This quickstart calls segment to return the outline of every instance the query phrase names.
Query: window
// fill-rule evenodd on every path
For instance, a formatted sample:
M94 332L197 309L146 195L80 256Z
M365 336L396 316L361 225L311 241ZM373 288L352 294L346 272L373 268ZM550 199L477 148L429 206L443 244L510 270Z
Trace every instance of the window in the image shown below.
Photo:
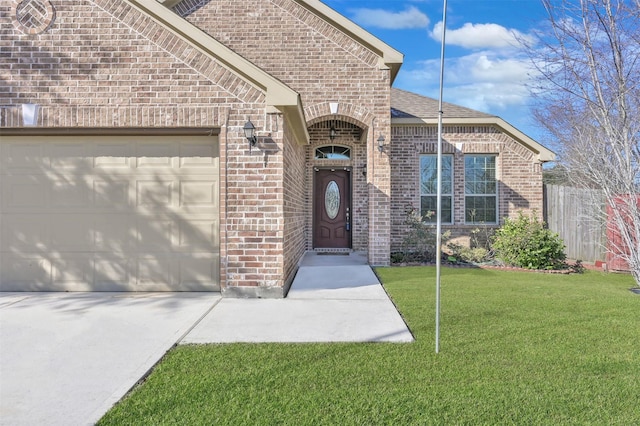
M483 223L497 223L497 192L496 169L496 155L467 155L465 158L465 222L470 224Z
M421 214L425 222L436 222L437 194L437 155L422 155L420 158L420 184L421 206ZM441 198L442 204L441 209L442 219L442 223L453 223L452 208L453 179L452 166L453 158L449 155L442 155L442 185Z
M348 147L336 145L329 145L316 148L315 155L315 159L326 159L349 160L350 158L350 148Z

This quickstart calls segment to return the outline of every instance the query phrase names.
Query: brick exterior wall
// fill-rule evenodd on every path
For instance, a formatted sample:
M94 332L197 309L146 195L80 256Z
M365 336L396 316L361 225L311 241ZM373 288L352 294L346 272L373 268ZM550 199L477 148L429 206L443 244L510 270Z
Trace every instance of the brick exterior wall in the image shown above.
M465 224L464 211L464 154L493 154L497 156L496 162L498 186L498 216L501 222L506 217L517 217L517 212L522 210L526 214L534 212L541 218L542 212L542 167L532 152L495 126L443 126L443 154L453 155L454 196L454 223L450 225L443 225L443 231L451 231L452 236L458 243L469 245L471 231L480 227L476 224L470 225ZM407 210L411 208L420 209L420 171L419 155L424 154L437 154L437 127L433 125L429 126L399 126L392 127L392 167L391 248L391 252L401 250L403 240L407 232L405 221ZM497 226L486 226L491 229Z
M0 46L3 66L0 72L0 77L5 83L0 88L0 105L7 106L25 103L41 104L39 127L118 127L217 126L226 119L227 110L232 109L261 107L264 102L264 94L190 46L126 3L98 0L93 1L52 1L57 17L45 32L36 35L24 34L16 29L11 18L11 1L3 1L1 8ZM217 81L225 81L225 87L220 86Z
M0 48L2 52L0 99L3 114L1 124L5 127L21 127L18 109L23 102L40 104L38 127L108 128L205 127L220 128L220 207L221 287L225 290L232 287L251 286L264 288L267 293L282 297L284 281L283 266L283 209L282 154L271 155L266 166L262 151L256 149L251 156L241 128L248 117L264 132L273 130L270 143L283 149L282 115L266 114L264 92L240 78L126 3L103 1L52 1L56 19L43 33L26 35L12 24L10 2L3 2L0 8ZM258 184L262 186L262 194L255 191Z
M283 297L305 250L310 248L313 147L326 142L326 134L313 132L310 146L297 146L283 116L266 109L265 93L125 2L51 0L56 20L32 33L19 31L14 24L15 2L4 1L0 6L0 81L0 126L21 127L19 105L29 102L41 105L37 127L120 128L212 127L220 129L220 224L221 286L228 294ZM388 153L378 154L374 142L381 133L390 141L390 71L379 67L380 56L292 0L208 1L184 1L178 13L301 94L308 126L337 120L356 126L362 139L347 141L354 149L353 166L354 249L368 251L371 264L389 264L391 174ZM248 117L256 126L261 143L250 153L241 128ZM339 102L339 114L329 113L329 102ZM366 163L369 170L366 181L359 168Z
M354 161L358 166L366 162L371 173L367 176L368 192L365 196L361 186L353 186L354 195L367 198L366 203L359 198L360 211L353 221L362 225L353 232L354 249L368 251L371 264L384 265L389 264L390 206L390 166L387 153L379 154L374 142L381 133L390 141L390 74L388 69L380 69L378 55L327 23L293 0L257 0L204 2L200 0L184 1L175 8L176 12L267 72L281 80L301 95L309 129L316 123L340 120L358 125L364 137ZM308 163L313 157L315 146L326 143L326 135L313 133L307 153ZM306 197L311 198L313 185L312 174L307 170L305 184ZM311 236L312 204L307 203L307 239ZM339 112L334 115L329 112L329 102L339 102ZM362 185L357 179L354 185Z
M240 146L227 145L226 160L226 217L224 223L225 233L226 255L223 259L227 275L227 285L223 292L233 296L283 297L284 280L284 183L283 179L284 169L282 117L278 114L267 114L262 117L252 117L252 121L259 131L257 145L250 149L246 138ZM247 118L237 117L239 123Z
M290 134L289 128L285 126L283 155L284 159L283 179L284 197L283 257L284 265L284 293L286 293L292 282L300 260L307 248L306 220L308 216L306 208L307 194L305 183L306 167L305 157L308 149L295 142Z

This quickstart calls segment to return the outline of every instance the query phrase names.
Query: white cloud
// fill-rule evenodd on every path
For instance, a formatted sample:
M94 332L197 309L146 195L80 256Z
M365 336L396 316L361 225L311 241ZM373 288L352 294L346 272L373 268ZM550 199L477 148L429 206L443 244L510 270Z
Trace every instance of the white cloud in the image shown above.
M416 7L411 6L403 11L397 12L393 12L382 9L371 9L363 8L349 10L352 14L352 19L357 23L365 27L374 27L386 29L403 29L426 28L430 22L429 18Z
M479 24L465 23L461 28L455 29L447 29L445 38L447 44L459 46L470 49L520 47L523 41L532 42L531 36L524 34L517 30L513 29L508 29L500 25L491 23L483 24ZM442 38L442 22L438 22L430 33L430 37L440 42Z
M516 56L508 57L503 57L492 51L484 51L465 56L447 59L445 63L445 95L446 101L489 113L499 115L512 109L528 105L530 95L526 85L529 81L534 72L527 59ZM420 67L412 70L402 70L396 86L404 86L406 89L431 96L437 95L440 62L436 59L420 62Z

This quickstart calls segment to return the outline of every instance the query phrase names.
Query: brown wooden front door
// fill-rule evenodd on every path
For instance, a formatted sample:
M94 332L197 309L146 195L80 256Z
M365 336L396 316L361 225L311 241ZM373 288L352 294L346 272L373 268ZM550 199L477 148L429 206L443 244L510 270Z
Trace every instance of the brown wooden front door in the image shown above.
M350 171L342 169L320 169L315 172L314 187L314 248L351 248L351 192Z

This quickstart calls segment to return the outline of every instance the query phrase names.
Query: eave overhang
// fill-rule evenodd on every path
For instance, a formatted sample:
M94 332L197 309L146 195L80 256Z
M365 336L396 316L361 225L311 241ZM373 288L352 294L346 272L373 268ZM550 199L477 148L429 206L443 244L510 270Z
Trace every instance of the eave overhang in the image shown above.
M471 126L476 125L485 126L490 125L498 127L507 134L536 154L539 161L543 163L556 160L556 154L499 117L456 118L447 118L443 117L442 122L443 125L452 125ZM391 118L391 125L393 126L438 125L438 118L428 118L424 119L416 117L408 118Z

